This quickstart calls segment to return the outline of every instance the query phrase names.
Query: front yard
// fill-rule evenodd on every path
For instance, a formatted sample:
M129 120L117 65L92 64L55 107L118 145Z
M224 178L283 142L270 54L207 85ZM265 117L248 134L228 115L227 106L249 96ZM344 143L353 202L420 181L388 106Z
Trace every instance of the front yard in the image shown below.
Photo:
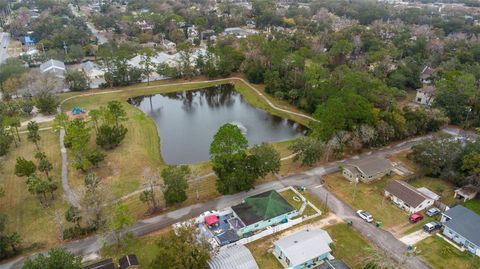
M363 268L365 261L370 254L373 248L367 240L345 223L341 223L324 227L323 229L327 231L334 242L332 248L332 255L337 259L341 259L353 268ZM283 237L283 235L273 235L256 241L246 245L251 252L260 268L277 269L281 269L283 267L272 253L273 242Z
M430 237L423 240L416 245L419 257L420 256L426 261L434 268L439 269L451 269L455 268L470 269L480 268L480 258L466 251L462 252L457 249L438 236L434 235Z
M394 205L387 199L383 196L384 188L391 180L399 179L398 175L392 176L367 184L363 183L357 183L356 189L355 200L354 195L355 184L354 184L347 180L339 173L335 173L329 175L324 178L328 189L330 190L343 201L350 205L355 210L361 209L367 211L372 214L375 220L380 220L382 223L382 227L389 228L399 225L408 223L408 214Z

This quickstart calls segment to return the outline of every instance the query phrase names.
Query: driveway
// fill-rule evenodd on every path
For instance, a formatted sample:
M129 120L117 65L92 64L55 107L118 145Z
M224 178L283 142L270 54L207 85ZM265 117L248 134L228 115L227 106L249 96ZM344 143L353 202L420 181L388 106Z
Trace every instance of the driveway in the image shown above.
M412 233L399 238L399 242L400 241L407 245L413 245L419 242L432 235L433 234L428 233L423 230L419 230Z

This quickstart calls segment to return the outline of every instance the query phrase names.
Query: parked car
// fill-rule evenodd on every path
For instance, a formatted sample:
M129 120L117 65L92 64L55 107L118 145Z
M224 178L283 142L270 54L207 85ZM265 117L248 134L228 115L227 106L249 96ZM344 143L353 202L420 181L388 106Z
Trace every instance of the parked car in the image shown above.
M412 214L409 218L409 219L411 223L415 223L423 219L423 216L419 213L416 213Z
M435 207L428 209L426 213L426 215L431 217L436 215L440 213L441 212L440 209L439 209Z
M424 231L430 233L431 233L441 228L442 224L439 222L432 222L425 224L423 227Z
M362 210L359 210L356 212L359 217L367 222L373 222L373 216L366 211Z

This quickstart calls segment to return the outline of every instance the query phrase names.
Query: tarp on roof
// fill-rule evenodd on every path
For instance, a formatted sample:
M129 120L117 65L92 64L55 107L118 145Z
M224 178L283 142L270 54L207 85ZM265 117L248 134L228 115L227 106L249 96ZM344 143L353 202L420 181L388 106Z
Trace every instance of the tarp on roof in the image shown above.
M214 215L208 215L210 216L206 216L205 219L204 218L206 224L210 226L211 225L217 224L219 221L219 220L218 216Z

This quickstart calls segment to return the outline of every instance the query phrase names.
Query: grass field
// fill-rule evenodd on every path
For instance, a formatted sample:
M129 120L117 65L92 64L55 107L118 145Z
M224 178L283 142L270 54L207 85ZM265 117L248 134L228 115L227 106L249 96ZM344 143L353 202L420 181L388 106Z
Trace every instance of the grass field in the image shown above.
M179 81L159 81L147 86L142 84L121 88L121 91L97 95L88 96L84 93L68 93L61 96L65 101L62 107L65 112L76 106L82 107L88 110L104 106L111 100L117 100L123 103L129 119L125 124L129 130L122 144L117 148L107 152L106 159L93 171L103 178L103 182L111 192L108 196L113 200L145 186L142 176L144 170L149 169L160 171L165 164L161 156L160 148L161 130L159 134L153 120L140 110L126 102L128 98L141 95L189 90L226 83L228 81L218 82L199 82L194 84L173 86L162 86L163 84L174 83ZM178 206L183 206L215 197L219 195L215 187L215 177L212 176L201 180L191 182L188 201ZM279 116L286 117L307 125L308 121L304 118L282 112L273 109L256 93L241 82L233 81L236 86L236 90L240 92L249 103L266 111ZM148 208L139 201L137 195L126 200L130 210L138 217L142 217ZM85 174L70 168L69 173L70 184L78 191L82 186ZM293 163L291 159L283 161L279 175L282 176L297 172L305 168ZM209 162L190 165L195 175L201 176L212 172ZM288 148L291 141L272 143L283 158L292 154ZM293 107L285 103L267 97L278 106L296 111ZM274 175L270 175L258 181L259 184L276 179ZM86 93L88 94L102 92L102 90L97 90ZM106 89L104 92L117 89ZM157 195L161 198L161 192Z
M480 198L477 194L477 197L474 199L468 201L463 205L467 208L475 212L480 215Z
M462 252L452 246L444 240L438 236L434 235L423 240L416 245L417 249L420 253L419 255L426 261L435 269L449 269L454 268L471 269L480 268L480 258L475 256L470 253L466 251Z
M355 210L362 209L367 211L374 216L374 220L382 220L382 227L389 228L401 224L408 223L408 214L404 211L396 207L383 196L384 188L391 180L398 179L398 176L392 176L366 184L364 183L358 183L355 197L355 201L353 198L354 189L355 185L347 180L339 173L335 173L325 177L326 186L342 200L351 206Z
M25 134L21 135L22 141L17 149L13 144L10 152L5 156L0 159L0 184L6 189L5 197L0 198L0 211L8 216L7 231L15 231L20 234L25 247L30 248L50 247L59 243L57 239L58 230L53 217L55 210L59 210L62 215L67 206L62 199L62 189L60 180L61 160L58 138L58 134L48 131L40 132L41 137L40 146L41 150L45 152L47 157L53 166L52 175L58 183L58 189L56 192L56 199L50 208L45 209L41 206L36 197L28 193L25 180L14 175L14 169L17 157L21 156L30 160L34 160L35 147L33 143L27 141Z

